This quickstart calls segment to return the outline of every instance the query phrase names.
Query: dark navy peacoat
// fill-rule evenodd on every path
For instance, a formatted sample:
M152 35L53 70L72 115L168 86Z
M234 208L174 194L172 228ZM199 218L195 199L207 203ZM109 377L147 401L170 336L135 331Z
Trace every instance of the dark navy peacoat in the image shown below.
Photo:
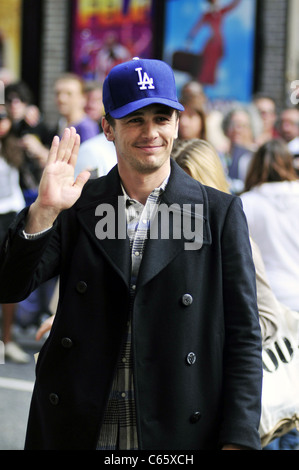
M224 443L232 443L252 449L260 449L259 428L262 372L261 357L261 342L255 288L255 275L246 222L240 198L201 185L172 162L170 179L161 202L169 206L191 204L191 213L195 214L195 203L203 207L202 246L195 250L186 249L184 237L161 237L148 239L140 269L132 317L132 345L139 449L219 449ZM14 302L23 299L42 282L60 274L60 298L52 330L41 350L36 368L36 381L31 404L25 449L95 449L129 314L130 255L128 237L98 239L96 227L100 219L96 208L104 204L114 207L116 212L115 224L116 234L125 214L120 214L119 198L122 194L117 165L107 176L88 182L76 204L62 213L51 230L36 240L25 240L22 234L26 210L18 216L1 249L0 302Z

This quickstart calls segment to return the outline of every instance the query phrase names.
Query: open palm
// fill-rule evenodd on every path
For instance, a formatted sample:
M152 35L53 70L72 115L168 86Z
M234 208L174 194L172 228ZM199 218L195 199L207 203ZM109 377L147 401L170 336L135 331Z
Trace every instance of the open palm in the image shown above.
M25 230L26 234L34 234L39 233L51 227L60 212L71 207L77 200L80 196L83 187L91 174L87 171L82 171L74 181L74 171L80 144L80 137L76 132L75 128L67 128L61 140L56 136L54 137L40 183L39 188L38 197L31 205L26 219Z
M58 214L62 210L66 209L72 206L80 196L83 187L90 175L88 171L81 172L74 181L74 170L80 144L80 138L73 127L65 130L64 135L60 141L58 137L54 137L49 154L48 160L43 173L40 183L38 199L39 205L44 208L48 207L57 210Z

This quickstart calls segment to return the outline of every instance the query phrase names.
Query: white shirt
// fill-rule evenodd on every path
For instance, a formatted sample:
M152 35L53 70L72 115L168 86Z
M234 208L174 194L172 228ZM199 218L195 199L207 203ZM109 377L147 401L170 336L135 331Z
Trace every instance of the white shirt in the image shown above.
M241 196L245 213L247 218L250 234L259 247L264 262L270 285L278 300L294 310L299 310L299 188L299 181L286 182L265 183L255 188Z
M19 184L19 173L17 169L8 164L4 158L0 156L0 214L5 214L9 212L19 212L25 207L25 203L22 191Z
M75 179L82 170L96 171L96 178L107 174L117 162L115 147L113 142L108 141L104 133L98 135L87 140L80 146L77 162L75 168Z
M299 137L297 137L288 143L288 145L289 151L294 155L298 155L299 153Z

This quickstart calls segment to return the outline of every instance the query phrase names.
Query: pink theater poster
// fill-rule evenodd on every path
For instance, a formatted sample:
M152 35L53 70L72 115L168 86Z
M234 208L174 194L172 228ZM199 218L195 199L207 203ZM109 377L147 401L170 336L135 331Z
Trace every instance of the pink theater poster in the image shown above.
M102 82L113 66L136 56L151 57L152 53L152 0L75 0L73 12L72 39L72 70L87 80L96 80Z
M180 88L186 81L194 79L200 82L204 87L207 97L211 100L247 102L251 100L253 84L255 58L256 0L166 0L164 47L164 60L170 63L175 71L177 83Z

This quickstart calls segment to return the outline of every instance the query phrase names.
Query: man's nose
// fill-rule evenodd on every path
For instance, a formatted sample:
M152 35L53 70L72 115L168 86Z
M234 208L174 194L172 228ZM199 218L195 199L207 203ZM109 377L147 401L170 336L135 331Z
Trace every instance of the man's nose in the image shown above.
M142 129L142 135L147 138L150 139L152 139L158 136L158 126L154 123L150 121L144 123Z

